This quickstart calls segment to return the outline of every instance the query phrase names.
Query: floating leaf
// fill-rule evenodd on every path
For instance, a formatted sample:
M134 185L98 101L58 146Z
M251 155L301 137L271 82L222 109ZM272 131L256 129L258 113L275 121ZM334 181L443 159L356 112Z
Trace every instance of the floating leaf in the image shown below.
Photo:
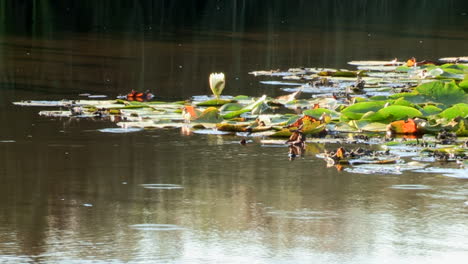
M410 107L414 107L414 104L404 99L404 97L400 97L402 98L399 98L393 102L393 105L397 105Z
M40 116L57 117L68 117L72 116L72 115L71 111L40 111L39 114Z
M416 134L420 132L418 129L416 122L412 119L407 119L409 120L401 120L390 123L389 128L393 133L400 134Z
M254 102L244 107L243 109L227 113L222 116L225 119L231 119L235 117L239 116L244 113L252 111L256 108L265 103L266 97L266 95L264 95L258 99Z
M243 107L244 109L244 105L237 103L228 103L226 104L225 104L219 109L221 112L226 111L237 111L242 109Z
M452 131L455 132L458 137L468 137L468 121L466 118L462 118L455 122L457 122L453 127Z
M351 120L356 120L361 119L362 116L366 113L370 111L374 111L375 112L381 109L385 104L385 102L381 101L370 101L366 102L363 102L355 104L352 105L348 107L341 111L342 116L343 116Z
M403 62L399 62L395 60L391 60L393 61L352 61L348 62L348 64L358 66L377 66L394 65L401 65L405 63Z
M468 74L466 74L463 81L462 81L458 84L460 88L461 88L466 92L468 93Z
M425 116L437 114L443 111L439 108L433 105L427 105L422 108L422 112Z
M468 94L466 93L453 82L445 83L441 81L436 81L427 83L417 86L416 91L420 94L426 96L429 100L442 103L446 105L454 105L452 104L467 102L468 100Z
M196 105L198 106L221 106L226 104L232 102L231 100L226 100L215 98L217 99L213 99L201 102Z
M374 118L370 118L370 120L377 121L382 121L384 120L388 122L398 120L409 118L419 117L423 114L418 110L414 108L400 105L390 105L390 106L380 109L374 116Z
M271 135L271 137L289 137L293 134L292 133L289 129L283 129L279 131L278 131Z
M217 108L213 107L208 107L210 108L205 109L202 113L198 118L194 120L194 122L201 123L218 123L222 121L222 119L220 115L219 116L219 111Z
M245 132L247 129L248 124L236 124L224 123L220 123L216 125L216 128L220 131L241 132Z
M351 121L350 122L350 126L354 127L360 131L367 132L385 132L387 128L387 125L383 123L378 122L374 122L366 120L353 120Z
M355 77L358 75L357 72L353 71L339 70L328 70L326 71L322 71L317 73L318 76L325 76L342 77Z
M461 104L457 104L445 110L438 115L449 120L459 116L465 118L468 116L468 104L464 103L459 103Z
M341 115L335 111L329 109L323 108L318 108L314 109L308 110L303 111L303 114L306 115L319 119L324 113L329 115L333 118L337 118Z
M307 135L312 135L317 134L321 132L326 128L326 124L323 123L319 121L305 120L304 119L303 124L302 132Z
M286 123L288 127L295 127L297 128L303 125L304 121L308 120L309 121L313 122L317 121L317 119L313 117L308 115L303 115L305 116L296 116L298 117L297 119L294 117L288 120L288 122Z

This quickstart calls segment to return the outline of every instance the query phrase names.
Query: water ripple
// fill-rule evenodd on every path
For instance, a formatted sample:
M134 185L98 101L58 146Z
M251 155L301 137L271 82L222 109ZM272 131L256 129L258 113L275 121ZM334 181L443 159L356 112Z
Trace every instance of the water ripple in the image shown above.
M173 231L184 230L184 228L176 225L170 224L136 224L128 226L132 229L140 231Z
M144 129L142 128L106 128L102 129L99 129L100 132L109 133L128 133L141 131Z
M339 215L333 212L321 211L293 211L275 210L271 210L273 211L268 211L267 214L273 216L281 218L291 219L304 220L315 220L328 219L335 218Z
M139 185L146 189L159 189L164 190L179 189L183 189L184 187L180 185L174 184L141 184Z
M431 187L426 185L416 184L400 184L398 185L393 185L388 188L394 189L407 190L427 190L431 189Z

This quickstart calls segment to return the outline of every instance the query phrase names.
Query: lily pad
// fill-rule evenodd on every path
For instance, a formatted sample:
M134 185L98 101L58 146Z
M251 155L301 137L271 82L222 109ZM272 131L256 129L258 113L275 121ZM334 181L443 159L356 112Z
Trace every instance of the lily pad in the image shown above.
M449 120L459 116L462 117L467 118L468 116L468 104L464 103L459 103L461 104L456 104L440 113L439 116Z
M421 117L422 113L418 110L414 108L400 105L391 105L389 106L381 109L376 112L376 114L365 119L368 119L374 121L384 121L389 122L408 118Z
M323 114L327 114L331 116L333 119L338 118L339 118L340 114L337 112L329 109L323 108L316 108L318 109L307 110L303 111L303 114L306 115L319 119Z
M361 102L350 106L341 111L342 116L347 118L351 120L356 120L361 119L364 114L370 111L371 111L375 112L379 110L385 105L385 101L369 101L365 102Z
M442 109L433 105L427 105L422 108L422 113L426 116L437 114L443 111L442 110Z
M199 106L221 106L226 104L232 102L232 100L216 99L218 98L214 99L213 99L201 102L196 105Z
M468 74L466 74L463 81L462 81L458 84L460 88L461 88L466 92L468 92Z
M468 94L464 92L464 90L460 88L453 82L445 83L441 81L435 81L433 82L426 83L417 87L416 90L418 93L427 97L428 101L438 102L442 103L446 105L452 105L458 103L464 103L468 102Z
M223 120L219 113L219 111L217 108L213 107L208 107L210 108L205 109L198 118L195 119L194 122L199 123L218 123L222 121Z

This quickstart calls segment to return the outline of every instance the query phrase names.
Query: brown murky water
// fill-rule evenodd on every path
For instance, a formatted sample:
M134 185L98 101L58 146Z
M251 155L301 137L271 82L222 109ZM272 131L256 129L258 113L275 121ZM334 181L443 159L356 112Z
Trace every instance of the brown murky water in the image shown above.
M0 44L0 263L353 263L465 263L468 253L468 181L441 175L404 172L400 175L356 174L326 168L323 161L315 157L316 153L332 146L310 145L305 156L290 162L287 148L263 146L257 141L242 147L238 137L214 135L184 135L177 129L153 130L122 134L102 133L98 129L116 126L104 120L46 118L38 116L39 109L12 106L11 101L30 99L74 99L80 93L105 94L112 98L131 89L151 89L162 100L184 99L196 94L208 94L207 76L214 71L224 71L228 77L225 94L273 95L282 94L277 88L261 84L247 73L254 70L309 66L344 67L349 59L387 59L413 56L432 58L465 55L468 36L459 30L416 35L383 28L374 34L362 29L328 32L315 29L305 32L279 32L274 34L215 32L185 32L164 36L111 33L102 34L66 33L49 38L39 39L17 36L3 36Z

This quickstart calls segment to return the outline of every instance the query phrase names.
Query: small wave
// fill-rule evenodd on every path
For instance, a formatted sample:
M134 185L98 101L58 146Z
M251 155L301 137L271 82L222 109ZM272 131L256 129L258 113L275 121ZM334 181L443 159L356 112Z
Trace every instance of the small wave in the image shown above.
M174 184L141 184L139 185L146 189L159 189L164 190L179 189L183 189L184 187L180 185Z
M170 224L135 224L128 226L132 229L142 231L172 231L183 230L185 229L181 227L176 225Z
M426 185L414 184L401 184L399 185L393 185L388 188L394 189L409 190L427 190L431 189L431 187Z
M231 132L222 131L211 129L201 129L199 130L195 130L192 132L196 134L200 134L217 135L222 135L231 134Z
M143 130L143 128L106 128L102 129L99 129L100 132L109 133L127 133L138 132Z

